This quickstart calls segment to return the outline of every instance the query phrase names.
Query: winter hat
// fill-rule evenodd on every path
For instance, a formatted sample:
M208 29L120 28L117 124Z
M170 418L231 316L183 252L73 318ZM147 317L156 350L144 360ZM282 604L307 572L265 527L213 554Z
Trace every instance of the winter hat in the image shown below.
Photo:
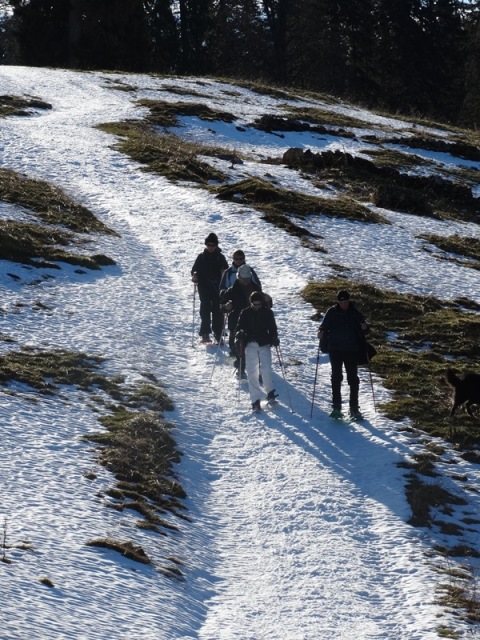
M339 301L343 301L350 300L350 296L347 290L342 290L338 292L337 296L337 300Z
M252 272L251 267L247 264L243 264L238 268L237 273L237 278L247 279L251 279L252 277Z
M218 245L218 238L216 234L212 232L206 237L205 241L205 245L210 244L210 243L213 244Z
M265 298L263 293L259 291L256 291L252 292L249 299L251 303L256 302L260 302L265 303Z

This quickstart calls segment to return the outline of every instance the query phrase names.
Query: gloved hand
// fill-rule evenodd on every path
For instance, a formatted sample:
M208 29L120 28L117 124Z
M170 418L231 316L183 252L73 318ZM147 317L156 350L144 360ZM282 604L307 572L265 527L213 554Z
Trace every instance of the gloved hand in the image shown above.
M277 338L273 338L271 341L271 345L275 347L278 347L280 345L280 341L278 337Z

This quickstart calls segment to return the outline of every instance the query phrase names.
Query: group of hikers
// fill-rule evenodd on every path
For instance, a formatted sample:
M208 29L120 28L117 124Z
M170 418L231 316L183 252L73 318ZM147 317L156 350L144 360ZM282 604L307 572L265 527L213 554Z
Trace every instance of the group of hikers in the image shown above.
M266 396L267 402L274 402L278 396L273 385L271 346L278 348L280 343L270 295L263 292L260 280L254 269L247 264L244 251L237 248L232 255L232 263L229 267L215 233L210 233L205 239L205 248L197 257L191 270L192 280L200 298L200 324L199 333L202 343L212 343L211 334L217 344L223 344L225 330L228 326L228 345L238 377L247 377L252 410L261 410L260 401ZM344 367L350 391L349 403L350 417L356 420L362 419L359 407L359 379L358 374L359 354L365 347L369 328L364 317L350 298L348 291L344 290L338 292L336 304L327 310L317 334L322 352L328 353L331 365L332 403L331 418L343 419L341 388Z

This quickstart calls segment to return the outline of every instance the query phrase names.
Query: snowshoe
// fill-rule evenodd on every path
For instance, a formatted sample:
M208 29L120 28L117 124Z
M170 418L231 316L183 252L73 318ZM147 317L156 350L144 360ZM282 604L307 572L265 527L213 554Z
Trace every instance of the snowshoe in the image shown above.
M267 398L266 399L269 404L276 404L277 400L275 399L277 398L279 394L274 391L276 390L272 390L267 394Z
M337 409L333 409L331 413L330 412L329 417L335 420L341 421L344 417L341 411Z
M363 420L365 418L364 417L361 412L357 409L358 410L350 410L349 416L352 421L358 422Z

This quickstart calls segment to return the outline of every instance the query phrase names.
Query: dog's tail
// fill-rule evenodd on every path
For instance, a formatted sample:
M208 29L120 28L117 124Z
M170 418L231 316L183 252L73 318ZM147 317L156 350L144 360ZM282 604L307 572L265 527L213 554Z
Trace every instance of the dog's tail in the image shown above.
M445 379L448 384L453 387L456 388L461 381L461 380L457 375L453 369L449 368L448 368L446 372Z

